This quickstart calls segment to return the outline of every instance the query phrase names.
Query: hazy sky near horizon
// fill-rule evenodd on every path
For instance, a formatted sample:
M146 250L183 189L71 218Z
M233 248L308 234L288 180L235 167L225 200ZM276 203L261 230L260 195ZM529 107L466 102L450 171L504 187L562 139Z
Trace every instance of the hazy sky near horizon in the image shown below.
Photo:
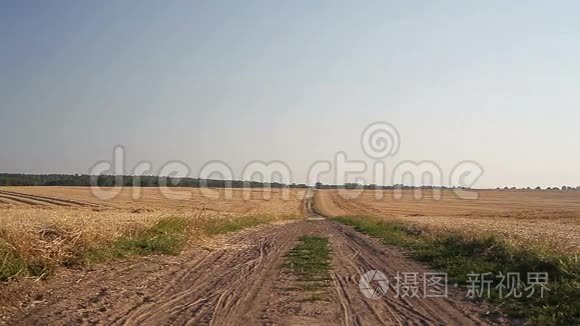
M414 1L71 1L51 1L0 1L0 172L47 173L86 173L98 160L110 160L115 144L125 146L129 171L138 161L149 160L157 171L165 161L180 160L190 165L194 177L204 163L213 159L228 162L238 177L245 164L253 160L281 160L291 167L295 181L302 182L310 165L317 160L331 160L336 152L344 151L349 159L368 160L359 146L362 129L373 121L386 121L397 127L401 137L399 153L386 162L389 167L402 160L437 162L446 174L461 160L475 160L486 170L476 187L580 185L580 41L579 1L533 1L525 2L487 1Z

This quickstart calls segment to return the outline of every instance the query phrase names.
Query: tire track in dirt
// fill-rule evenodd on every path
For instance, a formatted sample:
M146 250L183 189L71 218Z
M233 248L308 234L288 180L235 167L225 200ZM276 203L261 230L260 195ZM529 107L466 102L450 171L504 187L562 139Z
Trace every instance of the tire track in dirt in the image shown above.
M163 323L167 315L172 316L170 322L180 324L209 324L224 325L236 319L242 324L256 324L260 311L255 309L265 305L266 294L270 292L276 269L282 264L283 259L282 255L287 251L299 232L299 226L291 224L273 228L247 238L239 238L235 240L236 246L218 250L181 276L173 287L169 288L157 297L152 297L154 302L132 311L114 322L124 324Z
M201 253L197 250L183 257L168 257L171 267L167 271L152 263L135 269L115 270L128 281L111 286L113 276L106 270L91 276L87 283L80 282L69 288L63 284L57 286L50 292L58 292L62 300L47 299L42 305L32 307L20 318L14 320L15 324L33 325L57 323L68 324L97 323L119 325L163 325L170 324L237 325L259 324L264 317L262 313L268 303L268 295L272 290L273 282L277 279L286 254L300 234L304 232L302 222L268 226L234 236L219 248L209 253ZM148 265L154 270L144 283L130 284L139 279L135 275L142 274ZM122 295L121 291L134 293ZM97 293L91 296L86 293Z
M485 306L477 305L465 299L461 292L449 287L449 298L395 298L395 279L397 273L410 272L418 273L419 276L432 271L418 263L404 256L402 252L395 248L387 247L349 227L326 221L323 224L325 233L330 237L334 252L334 275L338 284L336 291L347 302L346 325L390 325L397 324L468 325L486 324L490 322L478 316L487 311ZM385 296L374 299L365 298L359 287L359 281L363 274L374 270L385 273L389 280L390 289ZM421 286L422 280L418 279Z

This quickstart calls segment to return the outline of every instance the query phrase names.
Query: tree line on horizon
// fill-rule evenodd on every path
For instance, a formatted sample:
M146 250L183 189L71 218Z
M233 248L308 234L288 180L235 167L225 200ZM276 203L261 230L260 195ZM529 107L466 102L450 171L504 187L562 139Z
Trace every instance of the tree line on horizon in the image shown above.
M304 184L286 184L275 182L270 183L253 181L205 179L187 177L181 178L175 178L163 176L159 176L143 175L139 176L125 175L95 175L77 174L73 175L63 174L10 174L4 173L0 175L0 186L81 186L85 187L92 186L91 177L96 178L96 185L102 187L125 186L157 187L161 186L174 187L191 187L196 188L203 187L226 188L224 187L241 188L262 188L266 187L277 188L309 188Z
M428 185L418 186L411 186L402 184L388 185L364 184L355 183L335 184L324 184L318 181L315 185L316 189L356 189L378 190L401 189L405 190L422 189L472 189L467 187L461 187L453 186L455 187L439 186Z
M536 188L528 187L523 187L519 188L515 187L508 187L506 186L502 188L497 186L496 190L560 190L565 191L580 190L580 186L573 187L564 185L565 186L559 187L555 186L553 187L549 187L543 188L540 186L534 187Z
M312 187L302 183L287 184L275 182L270 183L254 181L232 180L203 179L190 177L176 178L161 176L143 175L139 176L125 175L103 175L93 176L85 174L28 174L0 173L0 186L81 186L85 187L92 186L90 177L97 177L96 185L103 187L123 186L128 187L134 186L149 187L165 186L170 187L191 187L195 188L204 187L223 188L227 187L238 188L310 188ZM340 185L317 182L313 188L320 189L361 189L376 190L401 189L405 190L412 189L471 189L464 187L454 187L426 185L417 187L400 184L384 186L372 184L364 185L356 183L347 183ZM543 190L545 189L539 186L534 188L497 187L496 190ZM545 190L580 190L580 187L563 186L561 187L547 187Z

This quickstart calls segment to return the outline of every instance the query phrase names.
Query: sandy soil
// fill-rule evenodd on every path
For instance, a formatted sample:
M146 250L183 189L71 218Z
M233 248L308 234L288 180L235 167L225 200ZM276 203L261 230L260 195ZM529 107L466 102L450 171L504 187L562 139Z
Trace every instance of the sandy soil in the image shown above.
M29 289L28 298L6 323L15 325L84 324L145 325L191 324L212 325L311 325L384 325L407 324L472 325L503 321L481 319L481 314L489 310L486 306L465 300L463 295L451 286L448 298L395 298L393 281L386 296L373 299L367 299L359 289L360 276L371 270L382 271L392 281L397 272L428 272L428 268L407 258L397 249L385 246L349 228L321 218L310 210L310 203L307 199L302 206L310 220L264 226L219 238L175 257L161 256L138 258L122 262L101 265L89 270L68 270L56 276L45 285ZM299 286L292 273L284 268L285 255L296 243L299 236L308 234L329 237L332 248L332 285L326 289L321 299L316 301L305 301L307 295Z

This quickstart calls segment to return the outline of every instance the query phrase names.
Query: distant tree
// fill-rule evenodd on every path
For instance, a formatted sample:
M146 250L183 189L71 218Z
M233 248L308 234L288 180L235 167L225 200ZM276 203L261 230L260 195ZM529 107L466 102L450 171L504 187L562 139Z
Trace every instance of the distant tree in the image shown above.
M534 189L539 190L543 189L540 187L542 186L538 186Z
M322 182L316 182L315 187L317 189L321 189L323 185Z
M506 186L502 189L506 190L509 190L509 187Z
M361 185L357 183L345 183L344 186L345 189L356 189L360 188Z

